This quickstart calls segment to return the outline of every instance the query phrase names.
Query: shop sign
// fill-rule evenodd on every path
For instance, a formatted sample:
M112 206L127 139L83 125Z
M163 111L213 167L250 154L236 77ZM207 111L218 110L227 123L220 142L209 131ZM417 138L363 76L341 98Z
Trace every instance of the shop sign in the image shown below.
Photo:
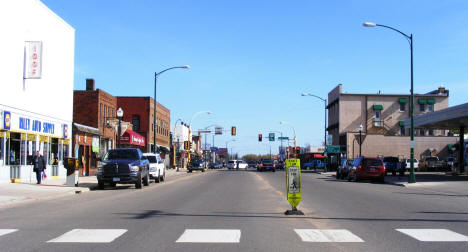
M100 147L99 144L100 144L99 141L99 137L95 136L93 136L92 141L92 152L96 152L95 153L99 152Z
M11 126L11 113L8 111L4 111L3 114L4 114L3 121L3 128L7 130L9 130Z
M68 124L64 124L62 125L63 131L63 138L68 138Z
M40 41L26 41L25 44L25 66L24 77L25 79L36 78L36 79L41 78L42 62L42 42Z

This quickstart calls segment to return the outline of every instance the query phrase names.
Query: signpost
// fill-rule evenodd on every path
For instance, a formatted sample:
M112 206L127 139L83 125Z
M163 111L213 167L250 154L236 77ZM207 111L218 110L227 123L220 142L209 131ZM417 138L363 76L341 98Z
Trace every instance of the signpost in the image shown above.
M327 153L340 153L340 145L327 145L325 151Z
M269 141L275 141L275 133L269 133Z
M289 140L289 137L278 137L278 140Z
M286 159L286 181L287 195L287 199L293 209L285 211L285 215L304 215L303 211L297 210L297 207L300 202L302 198L301 182L301 178L300 159Z

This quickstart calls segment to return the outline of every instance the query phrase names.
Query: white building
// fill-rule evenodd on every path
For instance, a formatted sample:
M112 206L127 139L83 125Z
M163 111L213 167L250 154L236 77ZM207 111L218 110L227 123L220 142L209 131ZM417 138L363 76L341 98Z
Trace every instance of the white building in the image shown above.
M31 159L37 149L47 158L48 165L46 171L50 180L66 176L66 171L63 167L63 157L70 157L70 138L72 133L74 60L74 50L75 30L38 0L16 0L14 1L2 1L0 5L0 21L3 35L0 41L0 91L0 182L13 181L35 182L35 175L32 171ZM59 165L53 165L57 157Z
M176 125L175 127L173 126L171 127L171 131L173 136L173 140L175 144L178 148L178 150L183 151L184 149L184 141L188 141L189 137L189 130L188 126L184 125Z

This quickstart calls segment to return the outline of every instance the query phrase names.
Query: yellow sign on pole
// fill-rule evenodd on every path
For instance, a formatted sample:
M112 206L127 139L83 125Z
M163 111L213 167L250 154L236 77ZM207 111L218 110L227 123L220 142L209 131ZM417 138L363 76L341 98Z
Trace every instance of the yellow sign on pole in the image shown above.
M294 210L300 202L302 198L301 183L301 178L300 159L286 159L286 177L287 199L290 204Z

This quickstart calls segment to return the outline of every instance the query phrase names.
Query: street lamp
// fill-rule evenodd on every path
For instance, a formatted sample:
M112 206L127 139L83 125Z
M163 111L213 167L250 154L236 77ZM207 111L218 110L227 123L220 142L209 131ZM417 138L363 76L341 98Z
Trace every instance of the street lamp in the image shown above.
M318 96L308 93L302 93L301 96L311 96L319 99L323 101L324 103L324 154L326 151L326 133L327 129L326 128L327 116L326 112L327 108L327 99L324 99ZM324 163L324 172L327 172L326 163Z
M179 168L176 161L176 157L177 153L176 149L179 147L179 139L177 134L176 136L176 130L177 122L181 121L182 123L182 119L178 118L175 123L174 126L173 143L173 167L175 167L178 172L179 170ZM176 145L175 139L177 139L177 143Z
M411 77L410 100L410 115L411 119L410 136L410 170L409 183L416 183L414 171L414 148L415 144L414 139L414 101L413 78L413 34L408 35L392 27L378 24L370 22L363 23L363 27L375 27L377 26L387 28L395 31L399 33L405 37L409 41L410 47L410 65Z
M157 91L156 93L157 81L157 76L169 70L180 68L181 69L188 69L191 67L188 65L184 65L186 66L179 66L168 68L164 70L159 72L155 72L154 77L154 108L153 123L153 127L154 147L154 152L156 155L157 149L156 139L157 137L157 126L156 122L157 112L157 104L156 97Z
M196 117L201 114L210 114L213 112L209 111L198 111L200 112L196 112L192 117L189 124L189 138L188 140L190 144L192 142L191 129L192 122L194 119ZM188 163L190 163L191 155L190 151L189 149L188 158Z
M362 143L362 133L363 127L361 123L358 128L359 132L359 156L362 156L362 147L361 149Z
M123 117L124 111L119 107L118 111L117 109L118 125L118 148L122 147L121 146L121 121Z
M294 157L297 158L296 143L296 134L294 126L288 122L284 121L280 121L280 124L286 124L290 126L293 130L294 136Z
M226 165L227 167L228 159L228 143L230 142L234 142L235 140L236 139L231 139L233 140L226 141Z

